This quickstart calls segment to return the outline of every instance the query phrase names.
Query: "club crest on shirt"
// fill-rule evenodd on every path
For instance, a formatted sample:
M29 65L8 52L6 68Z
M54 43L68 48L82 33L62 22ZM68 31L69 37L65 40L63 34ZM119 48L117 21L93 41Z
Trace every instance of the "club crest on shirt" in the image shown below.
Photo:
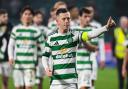
M63 48L60 50L61 54L63 54L67 53L67 48Z

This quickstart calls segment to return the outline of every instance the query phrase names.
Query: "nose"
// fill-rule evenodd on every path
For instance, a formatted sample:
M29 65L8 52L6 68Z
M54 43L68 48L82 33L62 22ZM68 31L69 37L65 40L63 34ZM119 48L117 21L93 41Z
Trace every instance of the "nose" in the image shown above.
M68 20L67 18L65 21L66 23L70 21Z
M87 21L89 21L89 19L91 18L87 17Z

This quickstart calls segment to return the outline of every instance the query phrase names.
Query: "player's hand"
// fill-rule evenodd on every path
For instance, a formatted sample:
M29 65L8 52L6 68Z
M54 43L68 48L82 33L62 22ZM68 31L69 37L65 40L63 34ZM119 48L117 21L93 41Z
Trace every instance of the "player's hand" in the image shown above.
M122 66L122 75L125 79L127 73L126 68L125 66Z
M107 22L106 27L108 29L116 25L115 21L113 20L111 16L110 16Z
M104 69L105 65L105 61L100 61L100 68L103 69Z
M14 64L14 60L13 59L9 59L9 61L8 61L10 65L13 65Z
M50 68L46 68L45 71L46 71L46 75L49 77L53 76L52 75L52 70Z

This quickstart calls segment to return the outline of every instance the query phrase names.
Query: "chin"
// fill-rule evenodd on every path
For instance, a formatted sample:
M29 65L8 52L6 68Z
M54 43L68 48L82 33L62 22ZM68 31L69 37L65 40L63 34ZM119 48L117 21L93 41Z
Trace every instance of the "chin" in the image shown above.
M64 28L67 30L69 30L69 28Z
M64 31L68 31L68 28L65 28Z

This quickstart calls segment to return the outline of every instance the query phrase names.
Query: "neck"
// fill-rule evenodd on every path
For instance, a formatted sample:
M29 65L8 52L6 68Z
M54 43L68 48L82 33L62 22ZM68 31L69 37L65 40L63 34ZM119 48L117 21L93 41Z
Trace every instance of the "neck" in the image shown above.
M42 24L38 23L35 23L35 25L40 26Z
M84 28L88 26L87 22L86 24L82 22L84 21L80 21L80 27Z
M32 23L21 23L25 26L28 26Z
M87 25L80 23L80 27L84 28L88 26Z

